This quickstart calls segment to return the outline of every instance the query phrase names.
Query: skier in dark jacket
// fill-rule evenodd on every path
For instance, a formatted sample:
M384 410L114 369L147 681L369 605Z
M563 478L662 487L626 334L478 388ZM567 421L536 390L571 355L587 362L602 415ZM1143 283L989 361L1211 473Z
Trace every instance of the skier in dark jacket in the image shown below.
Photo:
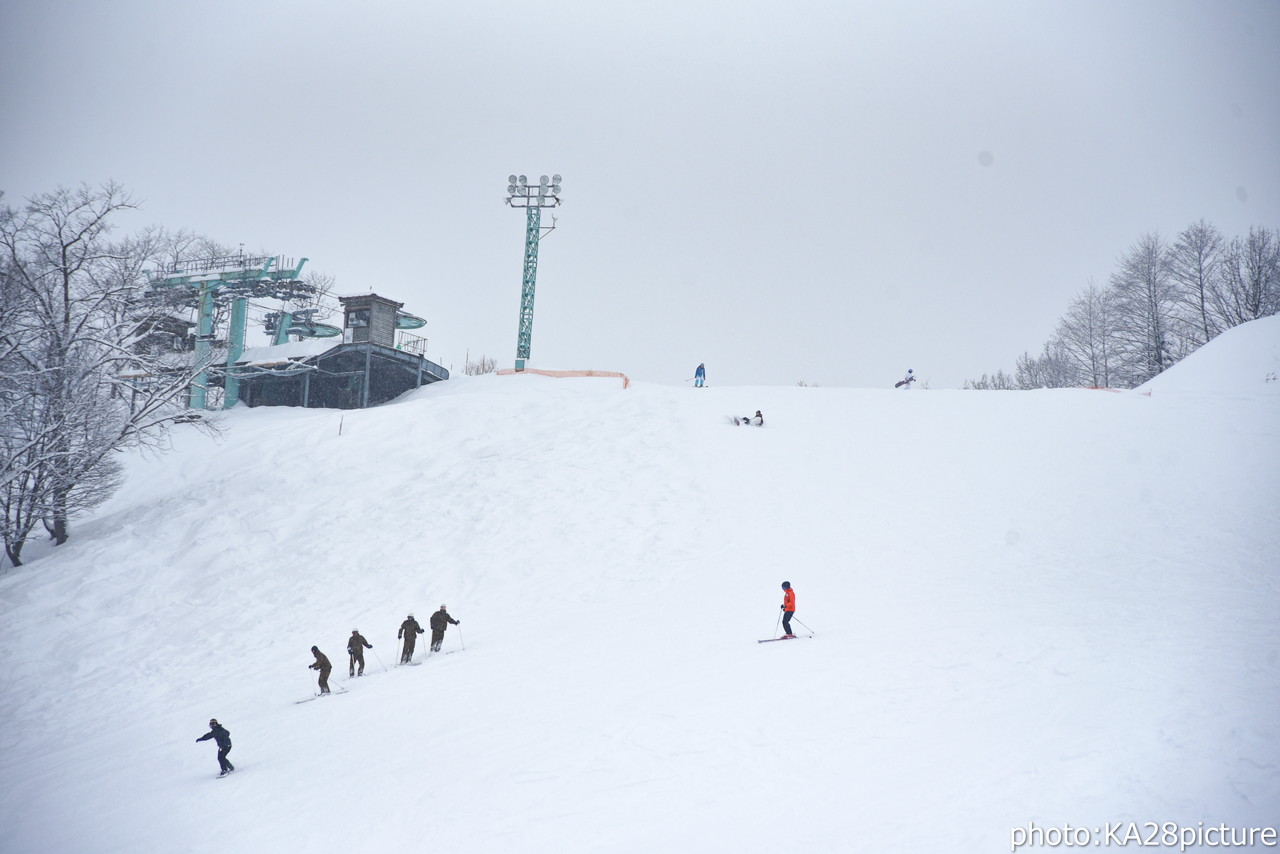
M224 776L234 770L234 766L228 761L227 756L232 746L229 731L220 725L216 719L210 719L210 731L204 735L196 739L197 743L205 740L214 739L218 747L217 757L220 765L220 776Z
M366 647L372 649L372 645L357 630L353 630L348 642L347 649L349 656L349 676L363 675L365 665L363 651ZM358 673L356 669L357 662L359 667Z
M435 652L440 650L444 634L449 623L457 625L461 622L453 619L447 612L445 605L441 605L439 610L431 615L429 623L432 630L431 651Z
M704 387L706 374L705 364L700 363L695 370L694 383L694 387Z
M409 614L407 618L402 624L398 633L398 638L403 638L404 641L400 664L410 663L416 646L416 635L425 633L424 629L420 626L412 614Z
M319 670L319 685L321 694L329 694L328 679L332 666L329 660L316 646L312 646L311 650L315 657L315 662L308 669Z

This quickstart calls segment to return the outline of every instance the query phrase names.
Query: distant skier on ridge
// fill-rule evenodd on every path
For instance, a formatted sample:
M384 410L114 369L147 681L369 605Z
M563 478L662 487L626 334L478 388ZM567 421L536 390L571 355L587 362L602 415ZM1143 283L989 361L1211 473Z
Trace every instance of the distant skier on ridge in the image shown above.
M457 625L461 622L454 619L446 611L446 606L442 604L437 612L433 613L429 621L432 632L430 651L435 652L440 651L443 637L449 623Z
M348 641L347 650L349 654L349 677L362 676L365 665L363 653L364 648L374 648L357 630L353 630L351 636ZM357 662L359 667L358 673L356 669Z
M912 369L908 369L906 377L895 384L895 388L899 388L904 387L908 389L910 388L910 384L916 380Z
M401 664L411 663L412 658L416 645L416 635L426 633L411 613L402 624L398 632L397 638L403 638L403 648L400 661Z
M234 765L226 758L232 746L229 731L222 727L216 719L209 719L210 731L204 735L196 739L197 743L205 740L214 739L218 747L217 757L220 767L219 778L235 770Z
M790 624L792 618L796 609L795 596L795 592L788 581L784 581L781 586L784 592L784 598L781 608L783 612L782 623L784 633L783 637L790 638L794 637Z

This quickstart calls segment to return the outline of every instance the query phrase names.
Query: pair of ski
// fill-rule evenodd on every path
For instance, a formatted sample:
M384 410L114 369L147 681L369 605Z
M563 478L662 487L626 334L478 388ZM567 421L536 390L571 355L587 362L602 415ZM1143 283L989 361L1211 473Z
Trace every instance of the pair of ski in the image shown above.
M456 652L460 652L465 650L450 650L448 651L435 651L427 653L422 659L416 661L402 662L399 666L420 666L425 663L427 659L436 654L452 654Z
M758 640L757 643L762 643L780 641L803 638L813 638L814 634L810 634L806 635L798 635L784 636L775 638L763 639Z
M320 693L316 694L311 697L302 699L294 702L297 704L308 702L328 696L337 696L343 694L348 693L347 689L339 687L337 691L332 691L325 693Z

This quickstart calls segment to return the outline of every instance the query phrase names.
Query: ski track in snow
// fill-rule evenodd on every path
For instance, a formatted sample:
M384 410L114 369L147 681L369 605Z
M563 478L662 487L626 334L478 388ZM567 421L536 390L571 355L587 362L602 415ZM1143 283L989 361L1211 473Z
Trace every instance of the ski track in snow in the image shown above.
M1067 390L1016 393L795 388L677 388L531 376L456 378L367 412L266 409L228 412L220 442L179 430L170 456L128 459L128 484L56 551L0 576L0 824L5 852L381 852L426 841L454 852L1006 851L1012 826L1142 821L1268 826L1280 801L1280 577L1280 384L1260 379L1280 358L1280 317L1227 333L1138 394ZM397 626L411 610L423 625L442 602L461 623L446 633L445 654L426 657L429 634L418 639L419 667L395 667ZM783 579L796 586L800 619L818 633L805 643L755 644L775 633ZM231 730L236 773L213 788L215 747L193 742L213 715ZM294 705L316 691L309 646L325 651L346 694ZM346 679L345 640L356 627L372 642L364 678ZM724 414L763 409L766 428L733 428ZM1231 376L1221 392L1206 377Z

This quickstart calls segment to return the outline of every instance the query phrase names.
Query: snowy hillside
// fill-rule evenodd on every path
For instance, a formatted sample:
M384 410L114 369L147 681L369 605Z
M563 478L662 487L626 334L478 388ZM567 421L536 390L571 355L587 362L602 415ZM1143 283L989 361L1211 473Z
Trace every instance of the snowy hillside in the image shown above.
M781 387L700 389L532 376L453 378L367 412L263 409L228 412L222 441L180 432L172 455L129 460L129 484L55 552L0 577L0 849L6 852L477 852L1007 852L1013 827L1156 822L1275 825L1280 791L1280 381L1217 393L1176 394L1178 374L1252 375L1280 341L1275 319L1225 334L1142 394L1093 391L987 392ZM396 628L411 611L422 623L443 602L460 622L422 667L396 667ZM799 618L817 637L774 643L783 580L795 585ZM195 743L212 715L232 732L235 773L219 781L212 742ZM345 640L357 628L373 643L365 678L346 680ZM336 696L313 701L312 644L333 659ZM727 415L759 409L766 427L733 427Z
M1192 357L1178 363L1141 386L1142 391L1169 391L1177 393L1200 392L1221 393L1225 392L1274 393L1280 386L1280 315L1273 315L1240 326L1210 341L1195 352Z

